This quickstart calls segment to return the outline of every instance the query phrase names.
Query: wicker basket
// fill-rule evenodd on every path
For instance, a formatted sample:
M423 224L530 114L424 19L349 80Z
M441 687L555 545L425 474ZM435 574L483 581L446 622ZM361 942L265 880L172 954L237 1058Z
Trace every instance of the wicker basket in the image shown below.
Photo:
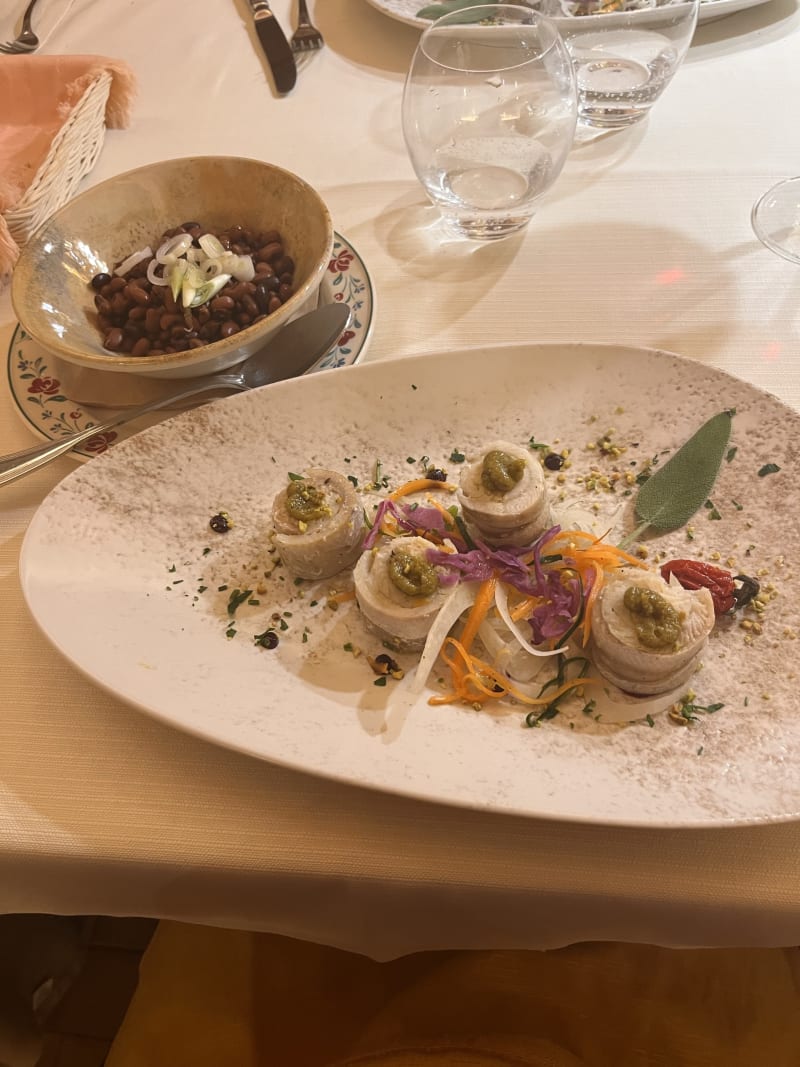
M12 237L20 248L35 230L56 210L71 198L83 177L91 171L101 150L105 134L105 109L112 81L112 74L104 70L93 80L74 107L53 140L47 155L20 201L12 208L3 213Z

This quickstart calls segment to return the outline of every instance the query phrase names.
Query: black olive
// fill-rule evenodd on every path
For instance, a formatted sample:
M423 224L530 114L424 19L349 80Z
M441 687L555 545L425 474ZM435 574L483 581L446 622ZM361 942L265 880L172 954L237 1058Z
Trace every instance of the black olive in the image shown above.
M447 482L447 475L446 471L440 468L434 468L432 467L426 470L426 478L440 482Z
M255 643L264 648L269 649L275 649L279 643L279 638L277 633L273 630L269 629L255 638Z
M544 460L544 466L548 469L554 471L560 470L564 463L564 459L559 453L549 452Z
M110 274L102 272L92 277L90 285L91 283L92 288L98 291L102 289L107 284L112 280Z
M212 517L209 524L211 529L218 533L224 533L229 531L231 527L229 516L224 512L220 512Z

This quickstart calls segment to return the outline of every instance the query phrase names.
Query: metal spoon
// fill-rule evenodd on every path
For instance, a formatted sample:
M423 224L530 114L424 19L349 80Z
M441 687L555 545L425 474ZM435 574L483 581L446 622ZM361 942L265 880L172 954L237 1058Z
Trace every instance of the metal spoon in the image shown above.
M32 12L37 0L31 0L23 15L21 32L13 41L0 45L0 52L8 54L25 54L35 51L40 45L39 39L32 30L31 21Z
M194 379L170 393L142 406L127 410L104 422L45 445L25 450L0 458L0 486L24 476L70 450L88 438L119 426L177 401L205 392L226 388L236 391L245 391L302 374L333 347L349 321L349 309L344 304L331 304L317 309L289 323L259 352L252 356L233 372Z

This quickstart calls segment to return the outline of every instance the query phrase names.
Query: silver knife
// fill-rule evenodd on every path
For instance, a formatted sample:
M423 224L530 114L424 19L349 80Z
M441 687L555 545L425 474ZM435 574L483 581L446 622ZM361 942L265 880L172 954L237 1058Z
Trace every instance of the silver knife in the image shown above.
M254 19L256 32L273 74L276 88L281 93L288 93L295 86L297 73L295 60L290 46L267 0L249 0Z
M349 321L350 311L345 304L330 304L316 309L287 324L257 353L229 372L192 380L154 401L118 414L106 422L94 425L60 440L5 456L0 458L0 486L11 482L42 466L98 433L107 431L178 400L197 394L224 388L242 391L285 380L304 373L331 350Z

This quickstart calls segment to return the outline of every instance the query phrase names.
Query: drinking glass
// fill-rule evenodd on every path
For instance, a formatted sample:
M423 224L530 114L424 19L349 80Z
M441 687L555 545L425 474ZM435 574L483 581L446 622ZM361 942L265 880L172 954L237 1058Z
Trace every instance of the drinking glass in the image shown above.
M577 81L580 124L596 128L611 129L625 127L642 120L673 78L688 50L696 25L699 0L543 0L538 9L558 19L558 26L573 59Z
M800 175L779 182L766 191L754 205L751 214L751 222L756 235L766 247L789 261L800 264Z
M577 109L575 81L570 59L557 30L549 20L530 9L513 5L493 4L451 12L434 22L421 37L406 80L402 107L403 131L414 171L453 234L478 240L501 239L526 227L539 201L559 175L574 138Z

